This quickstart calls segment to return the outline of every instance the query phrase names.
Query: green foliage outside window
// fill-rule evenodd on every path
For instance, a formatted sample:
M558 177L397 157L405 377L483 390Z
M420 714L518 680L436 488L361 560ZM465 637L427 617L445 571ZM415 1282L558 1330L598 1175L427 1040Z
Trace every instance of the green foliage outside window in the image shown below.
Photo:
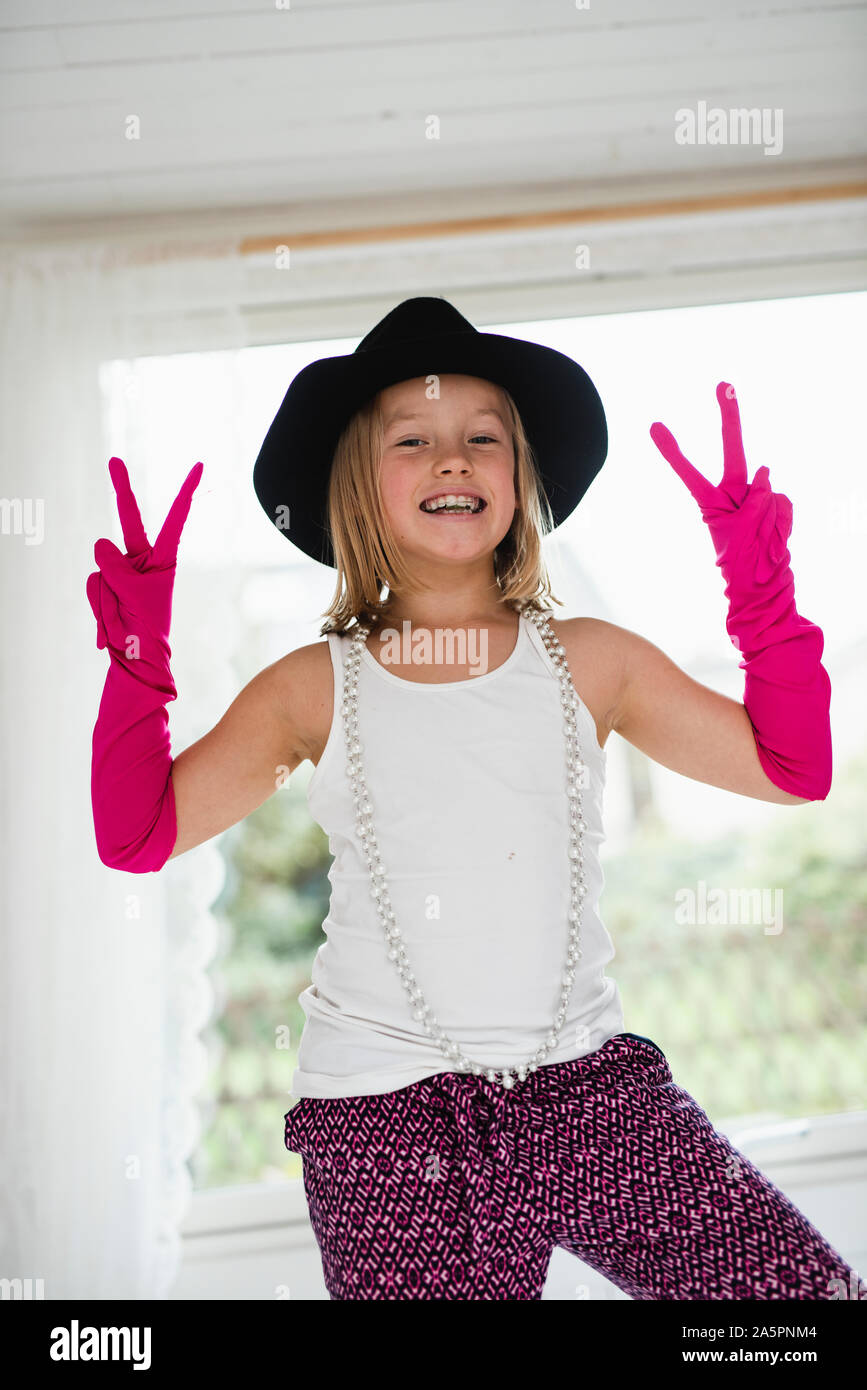
M698 845L674 836L651 817L640 824L626 852L606 860L601 913L617 951L607 971L620 985L627 1030L648 1035L666 1051L676 1081L694 1096L715 1122L734 1116L787 1118L864 1108L867 1042L867 842L867 752L837 771L828 802L786 807L768 830ZM304 1019L297 997L307 985L330 895L328 839L310 817L305 800L306 780L297 772L282 789L220 842L228 864L227 882L215 909L224 926L224 945L212 971L219 998L210 1035L214 1062L204 1115L205 1131L193 1164L196 1188L301 1176L301 1159L283 1147L283 1116L293 1103L288 1093ZM768 934L761 925L682 924L676 920L676 893L696 887L701 879L710 889L783 891L783 931Z

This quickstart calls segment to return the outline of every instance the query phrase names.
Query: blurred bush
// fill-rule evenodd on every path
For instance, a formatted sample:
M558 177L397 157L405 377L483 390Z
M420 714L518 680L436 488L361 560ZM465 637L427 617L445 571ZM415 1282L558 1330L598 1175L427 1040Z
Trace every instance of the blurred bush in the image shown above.
M867 752L838 771L827 802L787 807L762 834L727 835L708 847L675 837L651 815L639 825L625 854L607 860L601 911L617 951L608 971L621 987L627 1030L651 1036L668 1055L676 1081L694 1096L714 1121L739 1116L785 1118L865 1107L867 961ZM215 911L224 929L220 954L212 969L219 1005L208 1037L213 1057L210 1091L204 1098L204 1131L192 1168L196 1188L301 1176L301 1159L283 1147L283 1116L292 1103L288 1093L304 1019L297 997L307 985L330 895L328 839L308 814L305 792L311 768L305 763L281 790L221 839L229 874ZM682 888L695 890L702 879L710 890L783 892L782 931L768 934L761 923L679 923L675 896Z

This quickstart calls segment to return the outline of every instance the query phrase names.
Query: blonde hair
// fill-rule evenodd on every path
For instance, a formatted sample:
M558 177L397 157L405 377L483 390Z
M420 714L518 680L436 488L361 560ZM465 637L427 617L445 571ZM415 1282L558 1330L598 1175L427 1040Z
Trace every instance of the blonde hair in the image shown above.
M320 633L345 632L354 620L375 623L384 612L383 586L391 593L408 593L419 590L401 555L385 513L379 483L384 442L380 392L355 413L344 428L335 448L329 482L327 509L330 538L337 569L337 584ZM516 610L525 603L540 610L562 601L553 595L541 551L542 538L554 529L553 517L519 413L510 394L501 387L510 418L515 464L516 511L509 531L494 551L494 571L504 602Z

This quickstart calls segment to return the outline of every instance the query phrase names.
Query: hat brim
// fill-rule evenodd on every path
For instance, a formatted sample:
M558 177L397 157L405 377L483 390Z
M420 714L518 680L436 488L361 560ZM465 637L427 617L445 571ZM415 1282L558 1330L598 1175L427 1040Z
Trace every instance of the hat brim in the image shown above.
M457 332L317 361L302 369L291 383L264 440L254 466L253 481L258 500L273 523L295 545L312 558L332 568L336 565L327 527L328 481L335 448L350 417L382 389L406 380L459 373L488 380L510 392L520 415L557 527L574 511L606 460L608 445L607 425L601 399L589 376L573 359L550 347L498 334Z

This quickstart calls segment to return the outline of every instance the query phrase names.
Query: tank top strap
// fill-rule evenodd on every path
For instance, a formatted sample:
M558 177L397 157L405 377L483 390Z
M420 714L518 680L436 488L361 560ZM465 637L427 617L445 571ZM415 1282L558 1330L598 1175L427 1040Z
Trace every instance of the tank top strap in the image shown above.
M576 684L581 678L580 673L572 669L572 688L578 700L577 710L579 722L583 727L587 739L582 744L582 751L585 757L589 756L591 760L597 767L600 777L604 779L607 762L606 750L598 743L598 733L594 717L582 698ZM536 651L545 668L555 679L559 679L559 673L535 623L529 619L524 619L528 631L529 643ZM546 616L551 617L553 613L548 611Z
M332 662L332 666L335 682L335 701L338 696L342 696L345 659L349 651L349 645L350 639L348 634L344 635L334 632L328 632L327 639Z
M540 633L534 621L521 614L521 621L525 628L531 644L542 658L547 669L553 670L553 663Z

